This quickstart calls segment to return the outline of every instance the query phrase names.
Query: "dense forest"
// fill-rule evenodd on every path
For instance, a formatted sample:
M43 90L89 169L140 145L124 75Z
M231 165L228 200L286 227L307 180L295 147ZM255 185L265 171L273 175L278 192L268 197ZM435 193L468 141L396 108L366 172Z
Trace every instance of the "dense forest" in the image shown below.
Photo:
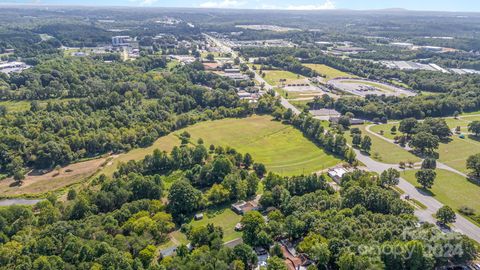
M275 242L282 239L288 239L296 244L297 249L308 256L316 266L310 269L332 268L337 269L431 269L449 262L465 262L475 257L474 242L457 234L448 237L431 225L417 226L412 208L374 174L356 171L343 177L340 193L334 191L324 176L310 175L283 177L265 171L248 153L242 154L228 147L204 146L202 139L191 143L188 133L182 133L182 146L174 148L170 154L158 150L139 161L131 161L121 166L111 179L102 175L95 179L92 187L78 191L70 189L66 203L51 197L32 207L14 206L0 209L1 234L0 265L3 269L250 269L258 262L253 247L270 248L269 269L284 269L280 247ZM223 229L212 224L193 228L181 224L192 218L192 214L210 207L216 207L255 196L261 177L265 191L260 200L263 209L269 209L266 220L259 211L246 212L241 221L243 228L243 243L231 248L222 245ZM181 244L173 257L158 256L157 246L168 241L168 233L180 228L190 242L190 248ZM392 248L400 253L377 253L375 247Z
M179 67L173 71L148 72L151 70L164 67L166 63L165 58L143 58L133 63L106 63L90 59L70 60L56 59L45 62L30 70L3 79L3 89L0 95L5 99L32 100L29 111L9 113L4 106L1 111L0 124L2 131L0 138L0 172L12 175L19 172L25 173L24 168L49 169L88 157L92 157L111 152L115 153L152 144L155 139L172 131L203 120L227 117L242 117L250 114L255 110L248 103L240 101L236 94L233 82L210 73L204 73L198 65ZM39 103L39 99L49 99L46 106Z

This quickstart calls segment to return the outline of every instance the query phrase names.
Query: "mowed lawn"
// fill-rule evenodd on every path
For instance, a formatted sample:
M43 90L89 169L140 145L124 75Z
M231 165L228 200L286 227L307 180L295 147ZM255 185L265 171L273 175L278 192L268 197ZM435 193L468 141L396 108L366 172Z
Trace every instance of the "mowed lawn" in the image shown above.
M462 206L467 206L476 210L476 213L480 213L480 202L479 198L480 192L480 187L457 174L444 170L436 170L437 176L431 191L436 199L444 204L449 206L457 211ZM415 176L416 170L409 171L401 172L402 177L409 182L417 187L421 187L417 182Z
M180 130L159 139L151 147L135 149L127 153L118 156L102 172L108 175L112 175L119 163L124 162L143 159L145 155L150 154L156 149L169 151L180 142L177 136L184 131L188 131L192 135L191 142L195 143L201 137L207 147L211 144L218 146L230 146L243 154L250 153L256 162L264 163L268 170L287 176L316 172L339 164L342 161L327 153L304 137L302 133L293 127L273 120L270 116L253 116L248 118L236 119L226 119L199 123L190 127Z
M342 77L359 78L356 76L325 65L321 64L304 64L304 66L309 68L325 76L327 81L336 78Z
M265 70L262 72L266 75L263 77L267 83L273 86L277 86L281 84L279 80L286 80L286 84L287 83L297 80L305 79L306 78L302 76L288 71L280 70Z
M236 214L229 208L227 207L222 209L210 210L203 212L204 216L202 220L197 221L192 218L188 224L195 228L202 226L206 226L209 224L213 224L222 228L223 230L223 241L228 242L242 237L242 233L235 231L236 224L240 222L242 216ZM186 235L179 230L178 230L171 233L170 236L171 240L164 244L160 246L160 249L168 248L176 245L183 244L188 244L189 242Z
M458 134L454 134L448 143L440 143L439 149L437 151L439 154L439 161L451 167L464 173L468 173L469 172L466 167L466 161L469 156L480 153L480 141L475 138L466 135L464 139L460 138ZM472 115L465 115L458 118L459 119L449 118L445 119L449 127L453 129L459 126L462 133L466 134L468 131L468 124L473 121L480 120L480 116ZM369 129L373 132L380 134L380 131L384 131L383 136L389 139L393 139L396 135L402 135L402 133L398 131L395 135L390 132L391 128L395 125L398 130L399 124L397 123L388 123L390 124L385 124L373 126Z
M249 118L237 119L227 119L202 123L193 126L185 129L191 134L193 143L200 137L204 140L207 145L211 144L225 146L229 146L244 154L249 152L256 162L264 163L268 170L284 175L295 175L305 173L310 173L325 169L336 165L342 161L328 154L320 148L304 137L302 133L293 127L273 120L270 116L254 116ZM180 134L184 130L180 130L174 134Z
M372 158L378 161L389 164L397 164L402 161L407 162L411 161L414 162L419 162L421 159L404 149L399 146L384 140L366 131L365 124L361 126L352 126L357 127L362 131L362 138L367 134L372 140L372 145L370 153ZM350 145L352 142L352 138L348 131L345 135L348 142Z

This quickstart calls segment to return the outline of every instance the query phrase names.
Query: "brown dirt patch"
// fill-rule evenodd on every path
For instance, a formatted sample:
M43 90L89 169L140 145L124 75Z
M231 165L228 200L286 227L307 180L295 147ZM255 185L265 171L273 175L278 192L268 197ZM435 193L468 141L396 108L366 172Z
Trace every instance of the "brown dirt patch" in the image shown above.
M56 190L79 182L95 173L106 161L107 157L77 163L69 165L60 169L59 171L55 170L44 174L30 173L26 178L21 186L16 186L14 181L11 177L0 181L0 194L8 196L27 195L36 195L50 191Z

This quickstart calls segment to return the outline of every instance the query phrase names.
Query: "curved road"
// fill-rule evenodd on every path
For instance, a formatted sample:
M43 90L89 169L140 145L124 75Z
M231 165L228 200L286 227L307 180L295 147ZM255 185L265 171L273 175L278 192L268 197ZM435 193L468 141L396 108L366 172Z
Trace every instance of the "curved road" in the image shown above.
M415 211L416 216L422 221L433 223L437 222L434 217L434 214L444 205L434 198L420 190L401 177L398 186L401 189L412 198L418 201L427 207L425 210L421 209ZM462 216L457 214L456 222L452 226L455 230L464 234L480 243L480 228ZM399 169L397 165L387 164L376 161L357 150L355 150L358 160L362 162L369 170L380 173L389 168L394 168ZM437 168L444 169L456 173L465 177L468 177L463 173L442 163L437 162ZM365 129L371 134L377 136L389 142L393 143L394 142L369 130L370 125Z
M400 177L398 187L411 197L427 207L425 210L421 209L415 211L415 215L422 221L433 223L437 220L433 217L437 210L444 205L432 197L423 193L407 181ZM463 217L457 214L457 218L453 228L480 243L480 228ZM357 159L364 164L371 171L380 173L389 168L394 168L399 169L398 165L382 163L374 160L368 156L355 149L357 155ZM232 57L238 57L238 54L229 47L217 39L205 34L205 36L214 42L226 52L232 53ZM282 106L292 109L293 113L297 115L302 112L277 93L276 96L280 96ZM267 90L273 89L256 71L250 68L250 70L255 73L255 78L259 83L264 83ZM467 176L460 172L441 163L437 163L438 168L446 169L464 176ZM372 131L371 132L367 126L367 131L373 135L380 136ZM381 138L393 143L393 142L381 136Z

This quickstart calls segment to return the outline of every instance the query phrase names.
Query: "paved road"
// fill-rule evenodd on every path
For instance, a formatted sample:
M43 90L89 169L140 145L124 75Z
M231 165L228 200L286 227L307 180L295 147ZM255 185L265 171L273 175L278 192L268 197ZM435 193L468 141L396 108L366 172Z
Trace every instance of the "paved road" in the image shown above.
M204 35L213 42L225 52L230 53L232 54L232 58L236 58L238 57L238 53L233 50L221 41L209 35L205 34ZM281 104L284 107L288 109L290 108L296 116L297 115L301 114L301 111L290 103L288 100L284 98L276 92L275 91L275 95L280 98ZM269 84L264 80L262 76L259 75L256 70L254 70L250 67L249 66L250 71L251 71L255 74L255 78L261 85L263 82L265 90L270 90L274 88L274 87ZM240 58L241 63L244 63L244 59Z
M443 206L443 204L427 194L423 193L407 181L400 177L398 187L411 197L427 207L425 210L421 209L415 211L415 215L422 221L433 223L435 223L435 219L433 217L437 210ZM464 234L480 243L480 228L466 219L459 215L457 215L456 223L453 225L454 229ZM380 173L389 168L394 168L400 170L399 166L395 164L387 164L376 161L357 150L355 150L358 160L364 164L371 171ZM232 53L232 57L238 57L237 53L217 39L207 35L205 35L209 38L225 51ZM286 108L290 108L297 115L302 113L286 99L280 96L281 104ZM255 74L255 78L259 83L264 83L267 90L273 89L254 69L249 69ZM452 171L456 171L455 169L451 168L446 165L441 163L437 163L437 167ZM379 136L379 135L371 131L367 128L368 132L374 135ZM380 137L390 142L392 142L382 136Z
M418 189L403 178L400 178L398 187L411 197L427 207L425 210L419 209L415 211L415 215L422 221L433 223L437 222L436 221L433 216L443 204L438 201L434 198ZM480 228L465 218L457 214L456 222L452 226L455 230L464 234L480 243ZM389 168L394 168L399 170L399 165L387 164L376 161L357 150L355 150L358 160L364 164L371 171L380 173Z
M407 151L413 150L408 146L406 146L403 148L397 144L394 143L394 140L393 140L386 138L385 137L370 130L370 127L374 126L373 124L371 125L366 126L366 131L375 136L381 139L396 145L397 146ZM443 163L442 163L437 160L437 168L440 169L446 170L457 174L463 177L467 178L469 177L468 175L453 168Z

